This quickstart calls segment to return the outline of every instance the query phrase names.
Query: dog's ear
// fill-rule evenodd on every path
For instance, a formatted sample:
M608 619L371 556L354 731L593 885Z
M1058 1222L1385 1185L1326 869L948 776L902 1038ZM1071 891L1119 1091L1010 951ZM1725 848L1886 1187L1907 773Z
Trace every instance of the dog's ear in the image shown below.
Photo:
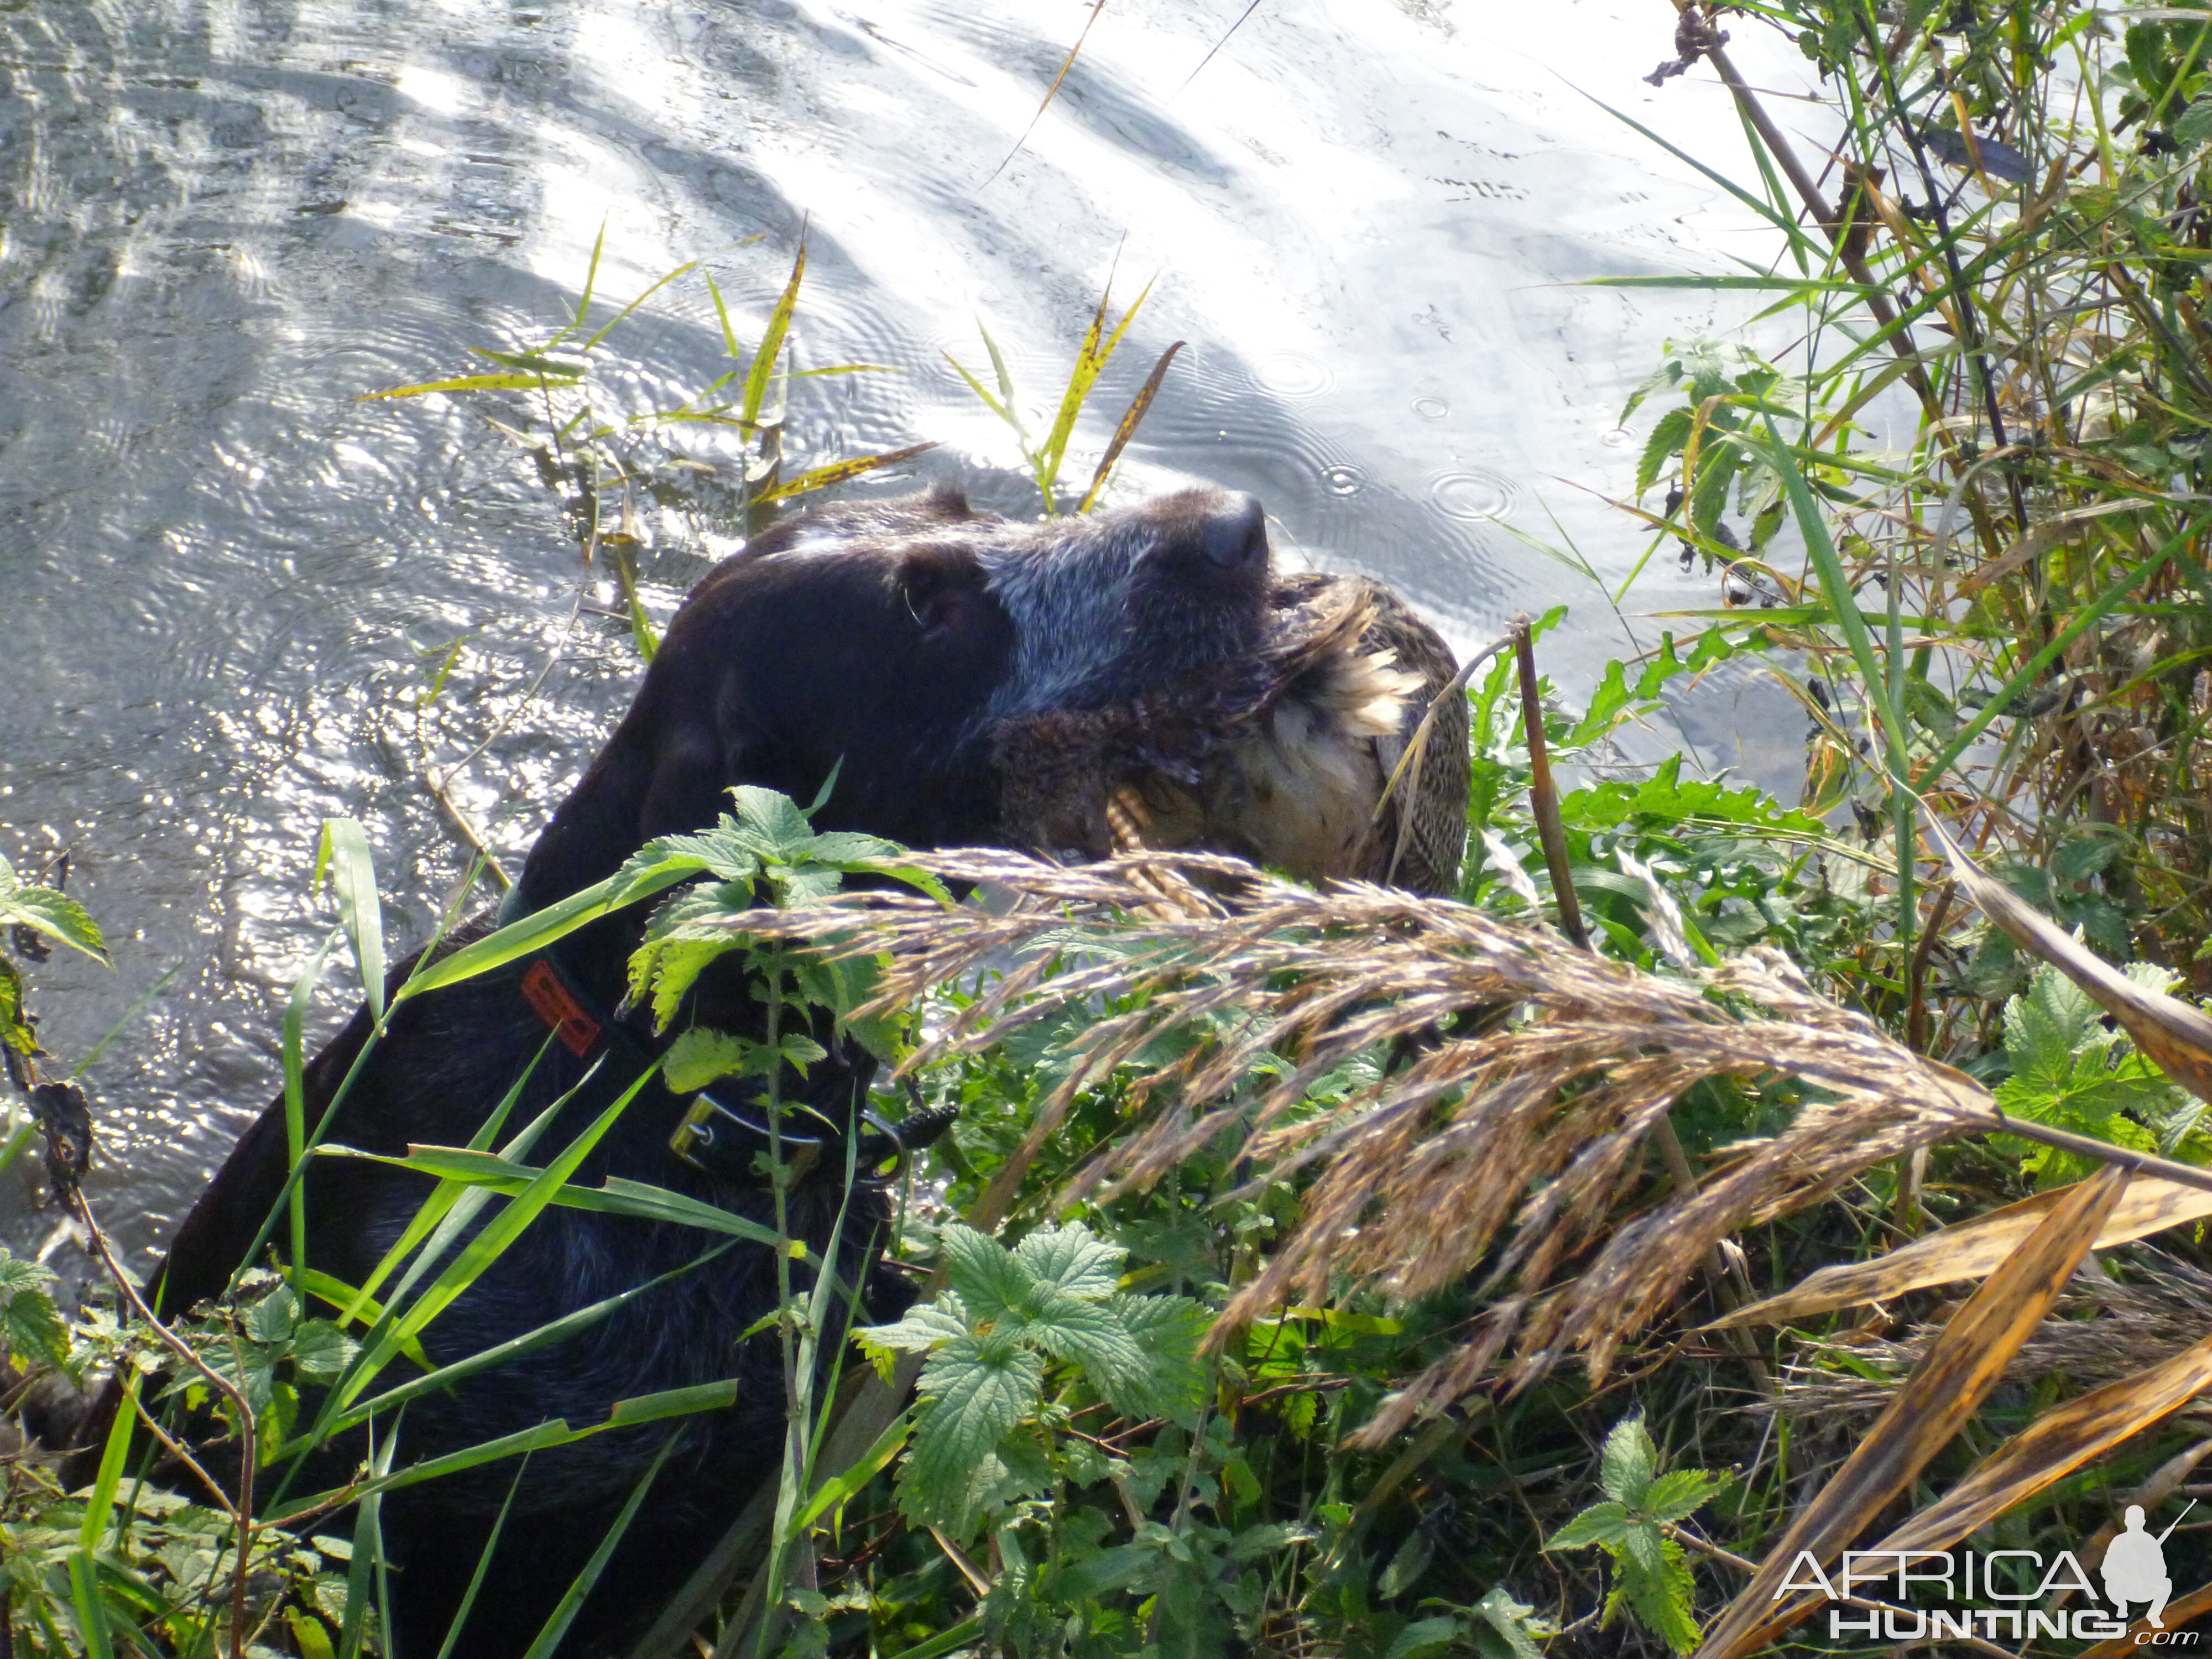
M1002 613L977 576L973 558L963 552L924 545L908 549L890 577L896 590L898 605L921 628L923 649L942 648L979 637L982 630L996 627Z
M539 837L525 866L524 895L538 908L611 875L641 846L656 836L705 829L729 807L727 784L742 773L745 740L742 711L733 706L734 687L703 652L683 650L682 642L657 659L637 701Z

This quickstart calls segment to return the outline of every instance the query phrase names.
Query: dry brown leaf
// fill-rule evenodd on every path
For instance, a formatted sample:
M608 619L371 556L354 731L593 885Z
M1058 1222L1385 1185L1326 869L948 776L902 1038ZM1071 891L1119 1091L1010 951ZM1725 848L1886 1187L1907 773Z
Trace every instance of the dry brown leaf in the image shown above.
M1940 1551L2175 1410L2212 1385L2212 1339L2208 1339L2163 1364L2056 1407L2001 1446L1940 1500L1924 1509L1868 1552ZM1750 1631L1737 1650L1747 1652L1768 1644L1822 1604L1811 1598L1785 1607ZM2168 1629L2212 1601L2212 1585L2170 1607ZM2112 1650L2119 1653L2140 1650L2128 1644Z
M2212 1382L2212 1337L2159 1366L2054 1407L2000 1447L1942 1498L1924 1509L1875 1547L1881 1550L1942 1549L2195 1398Z
M1887 1299L1915 1290L1978 1277L1994 1269L2070 1190L2070 1187L2046 1192L1929 1235L1871 1261L1838 1264L1816 1271L1785 1292L1743 1307L1706 1326L1709 1330L1740 1325L1778 1323L1850 1305ZM2154 1177L2139 1177L2130 1185L2092 1246L2100 1250L2136 1240L2167 1228L2212 1214L2212 1192Z
M1747 1585L1707 1632L1698 1659L1729 1659L1765 1648L1775 1632L1818 1605L1804 1601L1771 1618L1776 1593L1802 1555L1808 1553L1825 1567L1966 1423L2078 1267L2129 1181L2128 1172L2110 1166L2071 1188L2033 1232L1970 1297L1856 1450L1790 1526Z
M2171 1077L2203 1099L2212 1100L2212 1017L2180 1000L2140 987L2097 957L1975 865L1935 814L1926 817L1930 834L1945 854L1960 886L1984 915L2021 946L2055 966L2122 1025L2141 1050Z
M1995 558L1979 565L1960 580L1957 591L1960 599L1971 599L1984 588L2032 562L2056 547L2076 540L2089 520L2116 513L2142 511L2146 504L2134 498L2124 498L2067 512L2032 526Z

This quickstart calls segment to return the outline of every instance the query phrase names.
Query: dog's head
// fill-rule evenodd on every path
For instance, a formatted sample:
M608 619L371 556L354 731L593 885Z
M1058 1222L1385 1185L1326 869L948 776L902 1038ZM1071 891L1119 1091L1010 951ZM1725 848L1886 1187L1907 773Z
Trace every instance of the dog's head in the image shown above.
M957 491L942 488L913 498L825 509L786 521L708 574L678 612L629 713L532 850L523 879L526 896L540 906L608 875L648 839L712 824L736 783L762 785L806 801L836 772L818 827L861 830L921 848L997 839L1000 803L987 733L994 721L1062 708L1099 708L1167 686L1186 673L1255 647L1267 627L1270 567L1263 514L1249 495L1185 491L1122 512L1026 525L973 512Z

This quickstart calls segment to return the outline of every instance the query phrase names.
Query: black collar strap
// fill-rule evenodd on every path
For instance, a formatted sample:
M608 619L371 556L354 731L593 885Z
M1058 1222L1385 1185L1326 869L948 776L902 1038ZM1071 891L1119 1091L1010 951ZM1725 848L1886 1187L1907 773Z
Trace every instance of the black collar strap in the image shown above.
M798 1175L819 1165L834 1176L847 1164L846 1133L830 1117L802 1102L785 1101L777 1135L761 1120L766 1103L755 1085L743 1111L709 1089L694 1097L669 1141L672 1151L680 1160L721 1181L757 1184L763 1178L759 1160L780 1143L784 1162ZM605 1060L580 1088L591 1105L610 1103L658 1064L659 1057L625 1022L603 1005L564 963L556 945L550 944L512 963L523 1000L560 1042L580 1060L603 1053ZM897 1129L864 1109L858 1114L860 1133L855 1167L864 1178L895 1179L902 1173L908 1152ZM510 887L495 912L495 926L504 927L530 913L518 885ZM640 1092L679 1098L655 1074Z

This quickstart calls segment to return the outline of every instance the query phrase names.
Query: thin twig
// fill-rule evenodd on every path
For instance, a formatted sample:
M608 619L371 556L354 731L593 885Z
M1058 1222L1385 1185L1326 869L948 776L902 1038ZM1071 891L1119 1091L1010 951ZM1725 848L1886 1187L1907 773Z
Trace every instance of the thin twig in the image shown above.
M1370 831L1381 823L1410 765L1415 770L1410 793L1418 797L1421 766L1436 723L1450 700L1462 696L1476 668L1514 645L1515 635L1510 632L1481 648L1460 666L1449 681L1431 698L1378 798L1370 821ZM1383 881L1393 885L1411 827L1411 813L1401 814L1401 828Z
M232 1590L231 1620L232 1659L246 1659L246 1601L248 1567L252 1553L254 1455L258 1440L256 1418L241 1389L210 1367L191 1346L173 1334L153 1312L123 1268L81 1188L71 1189L70 1207L87 1231L88 1238L124 1298L168 1348L229 1401L238 1413L242 1449L238 1495L232 1512L239 1530L238 1561Z

